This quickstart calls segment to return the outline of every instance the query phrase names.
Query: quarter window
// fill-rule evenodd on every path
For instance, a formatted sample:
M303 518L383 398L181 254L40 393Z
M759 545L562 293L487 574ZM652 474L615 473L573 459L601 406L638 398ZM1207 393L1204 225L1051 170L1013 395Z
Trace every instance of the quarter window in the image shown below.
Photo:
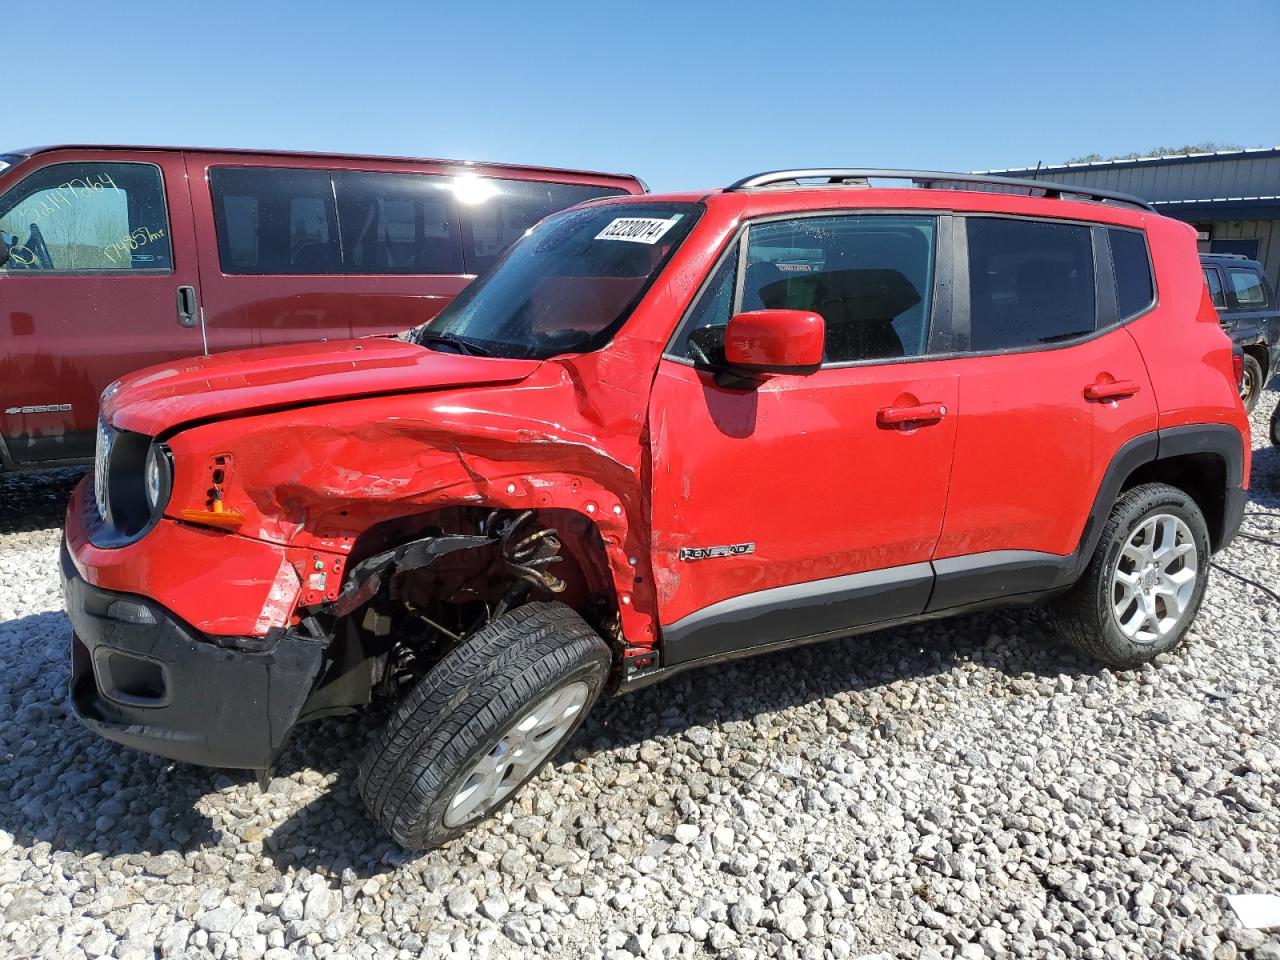
M1108 233L1114 272L1119 318L1124 320L1144 311L1154 300L1154 285L1145 237L1140 231L1115 228L1108 228Z
M1227 272L1237 303L1242 307L1265 307L1267 303L1267 295L1260 276L1254 270L1239 268L1228 268Z
M1203 268L1204 275L1213 306L1219 309L1226 309L1225 297L1221 279L1217 270L1213 268Z
M81 162L57 164L35 171L0 198L0 239L9 254L1 269L6 273L47 272L169 270L173 263L163 183L159 169L151 164Z
M1050 344L1088 334L1095 329L1095 289L1091 231L1087 226L1026 220L971 217L966 222L969 262L970 308L970 348L978 352Z

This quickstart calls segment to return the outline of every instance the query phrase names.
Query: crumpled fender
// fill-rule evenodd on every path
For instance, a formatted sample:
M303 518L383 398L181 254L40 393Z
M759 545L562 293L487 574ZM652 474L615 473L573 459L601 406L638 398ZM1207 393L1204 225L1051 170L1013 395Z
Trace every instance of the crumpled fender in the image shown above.
M653 647L657 637L656 610L647 539L647 499L643 496L641 442L649 382L656 359L634 357L623 371L619 357L606 352L546 363L519 384L364 398L242 417L188 428L167 439L174 461L174 487L166 514L206 507L214 469L224 471L223 504L244 516L236 533L289 547L291 556L302 555L300 607L336 599L355 539L376 524L457 505L520 510L564 509L580 514L595 524L603 539L625 638L633 646ZM615 386L601 390L601 377Z

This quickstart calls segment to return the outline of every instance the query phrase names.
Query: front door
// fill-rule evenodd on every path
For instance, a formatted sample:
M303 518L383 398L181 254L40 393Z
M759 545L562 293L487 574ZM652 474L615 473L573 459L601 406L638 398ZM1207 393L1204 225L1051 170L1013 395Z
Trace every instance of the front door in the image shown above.
M714 657L747 647L827 634L923 612L934 579L929 561L942 526L957 418L957 382L952 361L928 359L938 265L938 219L932 216L837 215L757 223L728 250L683 324L658 371L649 409L653 536L665 664ZM827 331L824 367L809 376L776 376L751 389L718 385L712 370L731 313L766 307L809 309L823 315Z
M8 259L0 269L0 321L5 348L0 359L0 431L10 459L19 464L81 459L93 456L98 399L103 389L121 375L164 360L203 352L198 315L198 270L184 168L180 153L75 150L48 153L9 172L0 195L0 239L8 249Z

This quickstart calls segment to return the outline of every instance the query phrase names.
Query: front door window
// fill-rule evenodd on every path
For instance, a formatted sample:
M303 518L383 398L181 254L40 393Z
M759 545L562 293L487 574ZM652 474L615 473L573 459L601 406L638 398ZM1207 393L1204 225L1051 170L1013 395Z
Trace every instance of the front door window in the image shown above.
M0 198L0 237L8 256L0 270L15 275L30 272L54 272L168 270L172 267L172 249L160 170L151 164L82 162L57 164L37 170Z

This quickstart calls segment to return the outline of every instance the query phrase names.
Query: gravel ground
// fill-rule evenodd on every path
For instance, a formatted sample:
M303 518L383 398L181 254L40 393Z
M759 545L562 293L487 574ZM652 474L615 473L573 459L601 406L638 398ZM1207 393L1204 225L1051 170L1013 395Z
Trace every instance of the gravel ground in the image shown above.
M1016 956L1280 958L1280 937L1241 928L1224 904L1224 893L1280 891L1280 607L1260 591L1218 571L1188 645L1149 668L1125 673L1100 669L1059 647L1039 610L978 615L838 642L694 673L601 706L553 766L504 815L443 850L417 857L397 849L367 818L352 785L365 728L353 721L328 721L303 731L265 795L245 777L177 765L103 742L79 728L66 708L68 624L61 611L55 557L62 503L77 474L65 473L0 481L0 955L60 957L595 957L951 957ZM1262 445L1276 394L1267 393L1255 415L1254 490L1244 529L1280 541L1280 451ZM1273 589L1280 586L1280 546L1242 538L1218 562Z

